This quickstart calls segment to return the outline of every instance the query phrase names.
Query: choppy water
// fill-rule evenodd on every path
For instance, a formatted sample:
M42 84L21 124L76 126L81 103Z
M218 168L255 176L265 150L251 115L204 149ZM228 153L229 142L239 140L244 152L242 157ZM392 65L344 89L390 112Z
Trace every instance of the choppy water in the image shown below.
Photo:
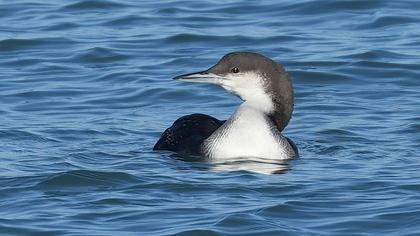
M420 2L414 1L216 1L27 1L0 1L0 234L7 235L420 235L420 230L420 14ZM199 112L226 119L239 104L239 100L216 87L171 81L172 76L207 68L226 53L238 50L260 52L282 63L293 77L296 99L294 117L284 132L299 146L301 158L273 166L283 174L271 175L257 173L265 164L248 162L230 163L195 162L182 160L172 153L151 151L152 146L164 129L182 115Z

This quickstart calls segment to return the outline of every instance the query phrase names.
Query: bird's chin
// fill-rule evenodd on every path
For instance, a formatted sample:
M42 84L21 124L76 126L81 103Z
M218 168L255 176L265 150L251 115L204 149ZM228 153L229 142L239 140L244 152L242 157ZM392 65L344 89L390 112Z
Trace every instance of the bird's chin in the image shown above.
M231 94L236 96L240 98L240 99L244 101L244 100L239 94L236 90L234 90L232 86L224 84L220 84L221 87L225 90Z
M228 92L233 94L236 95L236 94L232 87L228 85L222 84L219 85Z

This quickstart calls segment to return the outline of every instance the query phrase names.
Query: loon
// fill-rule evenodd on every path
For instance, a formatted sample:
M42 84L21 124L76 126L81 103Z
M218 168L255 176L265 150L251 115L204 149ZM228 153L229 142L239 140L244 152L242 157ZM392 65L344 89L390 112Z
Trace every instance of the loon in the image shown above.
M204 114L193 114L184 116L176 120L173 125L164 131L152 150L167 150L187 155L200 156L218 160L241 157L255 157L274 160L283 160L298 157L298 150L295 144L281 133L288 123L292 116L294 101L293 88L288 74L283 67L274 61L260 54L251 52L233 52L224 56L212 67L204 71L176 76L175 80L219 85L229 92L239 97L243 102L228 120L223 121Z

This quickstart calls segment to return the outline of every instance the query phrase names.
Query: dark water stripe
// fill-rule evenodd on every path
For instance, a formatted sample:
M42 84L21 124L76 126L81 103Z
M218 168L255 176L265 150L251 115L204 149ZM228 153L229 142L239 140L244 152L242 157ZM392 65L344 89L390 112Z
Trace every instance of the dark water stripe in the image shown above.
M361 25L357 28L364 29L380 28L389 27L403 25L408 25L406 24L412 23L419 22L419 18L412 17L406 16L400 16L397 15L393 16L381 16L374 19L373 21Z
M67 188L90 187L116 187L135 182L140 181L134 176L126 173L120 172L104 172L84 170L76 170L60 173L54 174L50 176L45 180L41 181L38 185L41 189L58 188Z
M114 52L112 49L100 47L96 47L88 50L84 50L84 51L71 58L72 61L76 61L80 63L86 62L87 63L109 63L113 62L122 61L129 59L130 57L127 55Z
M73 10L102 10L119 9L123 8L128 6L128 5L120 3L118 3L114 1L110 1L102 0L104 1L92 0L88 0L86 1L80 1L70 4L66 5L60 9L60 11Z
M53 44L53 48L58 48L63 47L67 45L75 44L76 42L67 38L33 38L31 39L6 39L0 40L0 52L8 52L31 49L50 48Z

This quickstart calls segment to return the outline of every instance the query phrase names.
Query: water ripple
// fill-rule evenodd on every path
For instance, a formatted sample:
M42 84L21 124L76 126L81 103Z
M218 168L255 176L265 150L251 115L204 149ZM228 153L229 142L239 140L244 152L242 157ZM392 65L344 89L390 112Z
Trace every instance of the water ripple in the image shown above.
M75 3L69 4L63 7L61 10L103 10L119 8L126 6L126 5L119 3L114 2L116 1L101 1L93 0L89 0L87 1L79 1Z
M62 173L55 174L51 176L47 179L42 181L37 186L44 189L58 188L56 189L69 188L74 188L79 189L79 187L116 187L121 186L127 183L139 182L135 176L120 172L104 172L81 170L75 170L73 171L69 171Z
M0 52L7 52L23 50L29 49L40 48L38 47L44 48L48 46L49 48L52 44L56 47L65 46L63 45L74 43L73 41L66 38L32 38L30 39L8 39L0 40Z

